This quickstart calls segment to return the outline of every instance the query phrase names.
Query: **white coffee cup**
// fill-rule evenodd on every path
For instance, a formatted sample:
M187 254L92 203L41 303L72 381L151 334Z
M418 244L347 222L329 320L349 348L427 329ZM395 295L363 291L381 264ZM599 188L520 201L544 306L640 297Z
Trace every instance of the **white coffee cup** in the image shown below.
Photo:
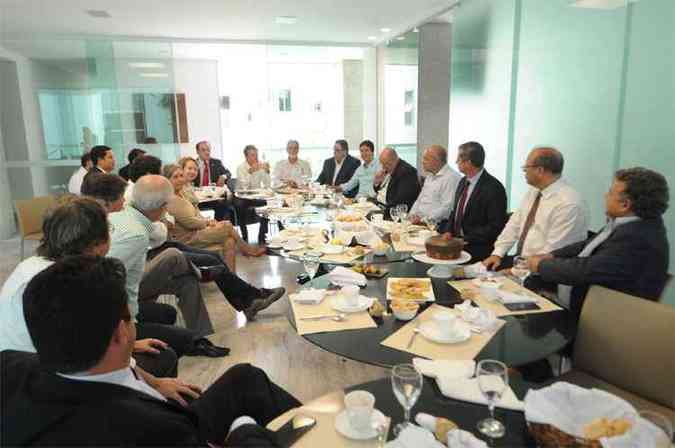
M452 313L448 311L438 311L433 316L433 321L435 322L437 329L442 336L446 337L450 336L454 334L454 327L456 316Z
M344 298L347 305L351 307L355 307L358 306L359 300L359 294L360 290L358 286L354 285L346 285L341 288L341 292Z
M375 397L367 391L358 390L349 393L345 395L344 402L350 426L358 431L364 431L371 428L371 424L375 401Z
M485 282L481 282L480 289L480 294L491 302L498 300L498 295L497 290L501 287L500 283L494 282L487 282L483 281Z

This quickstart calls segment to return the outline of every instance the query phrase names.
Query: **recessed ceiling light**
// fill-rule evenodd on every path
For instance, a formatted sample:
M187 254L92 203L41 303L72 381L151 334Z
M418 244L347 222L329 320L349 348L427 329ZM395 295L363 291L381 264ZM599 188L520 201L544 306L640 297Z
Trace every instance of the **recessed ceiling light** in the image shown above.
M396 39L400 41L404 40L406 38L403 36L398 36Z
M132 63L128 63L128 66L132 68L143 69L155 69L160 68L158 69L164 68L165 64L158 62L130 62Z
M391 28L388 28L384 27L386 28L382 28L379 30L383 33L387 33L391 32Z
M623 7L627 6L628 3L634 3L639 0L576 0L571 3L572 7L592 9L609 10L617 9Z
M169 76L168 73L158 73L146 72L142 72L144 73L140 73L139 76L149 78L165 78Z
M297 17L293 16L277 16L274 21L278 24L287 25L291 25L296 24L297 20Z
M377 40L377 37L375 36L368 36L368 40Z
M111 16L107 11L103 10L87 10L85 11L89 16L93 17L98 18L111 18Z

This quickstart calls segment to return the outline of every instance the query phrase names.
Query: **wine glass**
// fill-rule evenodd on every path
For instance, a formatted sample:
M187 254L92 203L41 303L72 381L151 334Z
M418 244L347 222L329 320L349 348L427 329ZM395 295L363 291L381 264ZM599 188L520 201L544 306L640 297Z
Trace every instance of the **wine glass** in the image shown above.
M511 270L512 274L519 278L520 284L522 286L524 286L524 282L526 278L530 275L530 272L526 258L521 256L515 256L514 259L513 266Z
M394 435L398 435L403 429L410 425L410 412L421 394L423 382L422 374L411 364L400 364L393 367L391 375L392 387L394 394L404 410L404 422L397 425L394 429Z
M315 276L320 264L320 260L316 257L306 256L303 259L303 264L305 271L309 277L309 285L311 286L314 276Z
M438 224L438 220L435 218L427 216L426 216L422 218L422 222L431 232L435 231Z
M481 393L487 401L490 417L480 421L477 426L480 432L493 439L502 437L505 433L505 427L501 422L494 418L494 409L496 404L501 398L508 385L508 371L506 366L501 362L494 360L481 360L476 367L476 376Z
M399 211L398 207L392 207L390 210L390 216L392 220L395 224L399 222Z

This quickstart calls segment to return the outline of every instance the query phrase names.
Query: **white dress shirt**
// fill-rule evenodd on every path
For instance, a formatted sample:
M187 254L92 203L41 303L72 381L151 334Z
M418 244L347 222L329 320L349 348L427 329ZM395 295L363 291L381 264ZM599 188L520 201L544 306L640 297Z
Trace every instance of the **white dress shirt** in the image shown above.
M69 180L68 187L68 191L73 194L77 195L81 195L81 188L84 177L88 172L85 168L80 166L78 170L73 173Z
M273 172L273 176L276 182L280 183L287 181L293 181L301 184L303 176L311 177L311 167L309 163L301 159L297 159L296 163L290 163L287 158L276 163Z
M237 189L248 189L266 187L270 187L271 183L271 179L269 173L262 169L260 169L251 174L248 170L252 167L245 160L237 169Z
M410 210L410 214L419 216L420 218L427 217L435 219L438 221L448 216L452 209L454 202L455 192L461 176L446 164L435 174L429 173L426 178L422 189L417 199Z
M335 185L335 182L338 175L343 165L346 158L345 158L338 164L336 160L336 164L332 181L332 185Z
M578 192L561 179L558 180L541 191L542 196L534 221L524 242L521 256L528 256L547 253L563 247L586 239L589 222L589 212L586 204ZM492 254L503 258L519 239L533 203L540 190L534 188L530 188L518 209L514 212L497 240Z
M85 372L81 373L69 374L57 373L59 376L76 381L83 381L104 383L113 384L132 389L149 395L161 401L166 401L166 398L162 396L159 392L147 384L140 375L133 371L131 366L105 373L92 375Z

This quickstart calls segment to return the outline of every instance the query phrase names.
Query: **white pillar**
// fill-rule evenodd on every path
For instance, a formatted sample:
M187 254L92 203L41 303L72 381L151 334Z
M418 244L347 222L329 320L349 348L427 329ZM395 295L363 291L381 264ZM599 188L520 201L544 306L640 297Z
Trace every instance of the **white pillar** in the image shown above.
M451 39L451 25L446 23L430 23L420 26L418 36L418 52L419 56L418 75L418 116L417 131L418 167L422 167L421 160L423 149L432 144L439 144L447 148L449 139L450 67Z

